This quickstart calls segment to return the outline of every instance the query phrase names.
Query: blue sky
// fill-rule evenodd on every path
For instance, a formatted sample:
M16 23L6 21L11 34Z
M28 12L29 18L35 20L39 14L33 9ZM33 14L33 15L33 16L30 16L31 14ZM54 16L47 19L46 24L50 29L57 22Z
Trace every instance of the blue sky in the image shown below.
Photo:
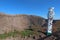
M60 0L0 0L0 12L3 12L7 14L23 14L34 15L41 16L45 18L47 18L48 8L51 7L55 7L54 12L55 10L55 15L54 19L60 19Z

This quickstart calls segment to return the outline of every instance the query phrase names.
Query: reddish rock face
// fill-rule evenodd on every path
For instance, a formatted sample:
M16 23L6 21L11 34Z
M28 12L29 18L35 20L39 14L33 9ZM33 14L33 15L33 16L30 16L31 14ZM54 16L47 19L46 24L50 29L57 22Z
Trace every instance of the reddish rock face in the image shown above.
M13 29L20 31L25 30L23 29L28 29L33 26L31 26L32 24L36 25L36 24L40 25L41 23L41 25L45 23L41 22L44 21L43 18L39 19L39 17L28 15L12 15L0 14L0 34L4 33L5 32L9 32L15 30Z
M17 16L15 15L1 15L0 13L0 35L2 33L11 31L15 29L16 30L20 31L26 29L27 29L30 24L30 22L28 18L28 16L24 15Z

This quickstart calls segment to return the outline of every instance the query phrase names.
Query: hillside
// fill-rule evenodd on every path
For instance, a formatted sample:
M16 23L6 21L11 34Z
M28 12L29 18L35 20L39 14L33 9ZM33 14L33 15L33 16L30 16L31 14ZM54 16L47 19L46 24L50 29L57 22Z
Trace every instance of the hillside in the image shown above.
M46 36L46 30L47 30L47 19L43 18L39 16L35 16L35 15L6 15L6 14L0 14L0 37L1 37L1 35L5 34L4 35L6 36L6 38L4 38L4 36L3 36L4 39L1 39L1 40L23 40L24 39L24 40L53 40L56 39L56 40L58 39L58 40L60 40L59 38L60 38L60 35L59 34L60 34L60 20L55 20L53 21L53 34L51 36ZM20 34L21 31L29 30L32 31L33 35L30 35L30 34L28 36L26 36L26 38L24 37L24 38L21 38L21 34ZM12 37L11 34L13 35L14 34L15 35L15 33L18 35L16 37ZM10 37L8 37L6 36L7 34L10 34ZM17 33L16 32L14 32L15 29L17 31ZM28 33L29 31L27 31ZM12 33L10 34L10 33ZM18 34L17 34L18 33ZM5 35L6 34L6 35ZM9 35L8 36L9 36ZM53 38L54 38L54 39Z

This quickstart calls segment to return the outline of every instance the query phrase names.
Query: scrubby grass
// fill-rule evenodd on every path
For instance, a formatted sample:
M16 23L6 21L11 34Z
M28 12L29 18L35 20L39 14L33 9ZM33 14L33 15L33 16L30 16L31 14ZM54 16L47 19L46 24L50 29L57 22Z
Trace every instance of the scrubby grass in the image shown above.
M4 33L5 34L0 34L0 39L5 39L7 37L12 37L10 36L15 37L18 33L19 35L19 32L15 30L14 32Z
M33 35L33 31L29 30L23 30L25 31L21 31L20 33L22 37Z
M15 30L14 32L4 33L5 34L0 34L0 39L4 39L8 37L12 37L10 36L15 37L17 36L15 35L21 35L23 37L31 35L33 35L33 32L30 30L25 30L20 32Z

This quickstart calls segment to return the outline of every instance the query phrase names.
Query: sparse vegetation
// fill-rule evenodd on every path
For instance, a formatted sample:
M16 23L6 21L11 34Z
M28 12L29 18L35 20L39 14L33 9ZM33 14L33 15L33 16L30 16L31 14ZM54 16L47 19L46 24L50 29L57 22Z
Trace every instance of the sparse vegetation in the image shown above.
M23 37L30 36L28 35L33 35L33 31L29 30L25 30L20 32L15 30L13 31L15 32L4 33L5 34L0 34L0 39L4 39L8 37L12 37L10 36L15 37L17 36L15 35L21 35Z
M23 30L25 31L21 31L20 33L22 37L29 36L29 35L33 35L33 31L29 30Z
M15 37L18 33L19 35L19 32L15 30L14 32L4 33L5 34L0 34L0 39L5 39L7 37L12 37L10 36Z

